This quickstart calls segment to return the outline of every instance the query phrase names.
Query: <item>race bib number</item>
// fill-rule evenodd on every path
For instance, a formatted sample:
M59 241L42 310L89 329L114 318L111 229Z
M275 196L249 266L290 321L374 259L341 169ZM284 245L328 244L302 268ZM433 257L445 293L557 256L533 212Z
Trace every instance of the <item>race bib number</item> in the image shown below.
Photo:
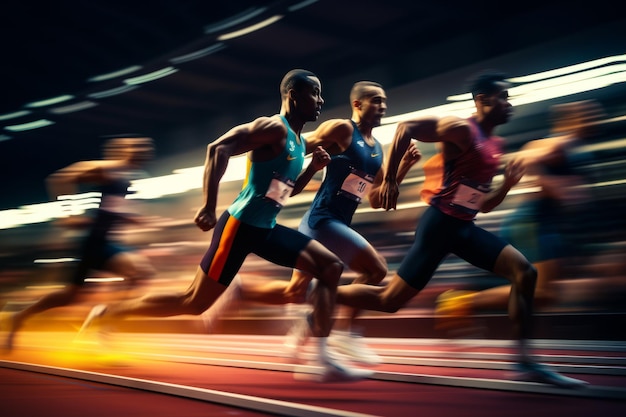
M360 203L364 197L369 191L371 189L373 180L372 176L355 170L347 176L342 185L340 193L348 198Z
M271 200L279 207L284 206L287 200L290 196L292 192L295 185L294 181L279 176L275 176L271 181L268 189L265 195L265 197Z
M487 193L471 186L466 184L460 184L454 196L452 203L472 210L479 211L482 204Z

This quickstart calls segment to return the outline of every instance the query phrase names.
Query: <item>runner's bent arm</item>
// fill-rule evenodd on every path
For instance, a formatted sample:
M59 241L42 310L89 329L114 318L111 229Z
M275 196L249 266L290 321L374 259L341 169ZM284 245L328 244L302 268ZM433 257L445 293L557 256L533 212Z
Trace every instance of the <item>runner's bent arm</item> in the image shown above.
M261 117L249 123L234 127L216 140L208 145L204 168L203 181L204 203L196 215L195 222L202 230L207 231L213 228L216 222L216 209L219 185L221 179L226 171L230 157L264 147L275 148L283 145L287 134L287 130L280 118L276 117Z
M330 156L326 150L322 147L318 146L313 153L311 161L305 170L300 175L297 179L291 194L293 196L300 193L318 171L322 169L330 163Z

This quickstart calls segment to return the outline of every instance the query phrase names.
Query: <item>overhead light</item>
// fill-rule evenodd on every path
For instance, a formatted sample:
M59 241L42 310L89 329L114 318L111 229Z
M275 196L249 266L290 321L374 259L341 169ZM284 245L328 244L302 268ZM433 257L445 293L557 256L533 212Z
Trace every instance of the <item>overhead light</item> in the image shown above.
M242 36L261 29L270 25L283 18L283 15L276 15L272 17L265 20L261 22L247 27L242 29L221 35L217 39L221 41L230 39Z
M12 139L12 137L7 135L1 134L0 135L0 142L3 141Z
M123 86L119 87L99 92L88 94L88 98L98 99L113 96L134 90L139 87L136 86L128 85Z
M32 112L28 110L22 110L20 111L19 111L2 115L0 115L0 121L2 121L20 117L28 115Z
M583 79L590 79L604 76L613 73L617 73L624 72L626 67L622 62L626 61L626 55L615 55L551 70L536 73L507 79L508 82L516 84L526 84L518 87L512 87L509 91L518 94L520 90L525 92L530 89L545 88L544 86L577 82ZM472 99L471 93L463 93L463 94L449 96L446 100L453 101L461 101ZM606 66L606 65L616 63L620 63L616 65Z
M259 15L268 9L264 7L260 7L262 8L249 9L241 13L217 23L205 26L204 30L206 34L215 33L228 28L244 22Z
M127 68L101 75L95 76L88 79L89 82L96 82L103 81L119 77L139 70L143 67L136 65Z
M472 98L472 94L470 93L462 93L464 94L452 95L447 97L446 99L449 101L460 101L471 100Z
M581 72L576 74L561 68L562 74L570 75L552 79L544 75L533 79L542 81L515 86L510 89L512 94L511 101L514 105L521 106L535 102L549 100L578 93L592 91L612 85L626 83L626 66L621 64ZM59 201L23 206L17 209L0 210L0 230L18 227L22 225L47 221L72 214L79 214L90 208L97 207L100 193L87 194L60 196ZM131 190L136 192L127 196L128 199L148 199L185 192L202 188L202 180L203 165L174 170L173 174L132 181ZM375 136L384 145L391 143L398 122L420 116L436 114L464 117L475 108L470 96L466 93L447 98L456 98L453 102L394 116L383 118L381 126L374 129ZM230 160L228 167L220 181L241 181L246 171L246 155L241 155ZM624 140L613 140L596 146L615 147L620 149L624 147ZM626 180L620 179L613 182L600 183L596 186L608 186L614 184L625 184ZM620 61L623 56L607 57L606 62ZM608 121L626 120L626 115ZM24 129L15 129L17 125L4 128L15 131ZM581 67L593 68L583 63ZM310 132L302 132L306 137Z
M308 6L317 2L319 0L306 0L288 7L288 11L291 12L295 11Z
M146 74L139 76L131 78L125 79L124 82L128 85L133 85L140 84L156 80L170 75L175 73L179 70L171 66L163 69Z
M224 43L217 43L206 48L170 59L170 62L174 64L179 64L185 62L191 61L215 53L227 47Z
M70 113L87 109L98 105L98 103L91 101L83 101L81 102L61 107L58 107L50 109L50 113L57 114L63 114Z
M73 99L75 97L72 95L61 95L63 96L54 97L49 99L33 102L26 105L26 107L33 108L43 107L56 104Z
M106 282L120 282L124 281L124 277L95 277L91 278L85 278L84 281L87 282L93 282L97 283Z
M524 83L531 82L564 75L596 67L614 63L615 62L626 61L626 55L617 55L615 56L611 56L577 64L551 70L509 79L510 82L517 83Z
M60 263L75 262L79 260L76 258L65 257L63 258L57 258L39 259L35 259L34 262L36 264L49 264Z
M10 131L15 132L30 130L39 128L47 126L54 124L54 122L46 119L42 119L35 121L17 125L5 126L4 130L5 129Z

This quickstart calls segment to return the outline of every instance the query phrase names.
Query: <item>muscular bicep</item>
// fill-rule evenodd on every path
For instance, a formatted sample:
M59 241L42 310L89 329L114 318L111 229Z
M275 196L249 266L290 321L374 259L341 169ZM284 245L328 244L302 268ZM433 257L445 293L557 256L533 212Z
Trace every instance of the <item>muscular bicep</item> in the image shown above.
M223 151L225 151L230 155L238 155L264 147L276 145L286 136L287 132L286 128L280 119L273 117L260 117L251 122L234 127L227 132L215 141L213 145Z
M437 132L441 142L443 142L443 149L447 158L453 158L468 149L471 144L472 136L470 126L467 120L456 117L445 117L440 119L437 126Z
M306 141L307 153L313 152L318 146L322 146L325 150L331 154L339 154L346 150L351 143L353 131L353 127L349 120L345 119L332 119L321 124L316 130L305 137Z
M110 161L96 161L81 161L68 166L57 171L48 177L48 181L58 181L76 183L102 183L105 179L106 168L114 164Z

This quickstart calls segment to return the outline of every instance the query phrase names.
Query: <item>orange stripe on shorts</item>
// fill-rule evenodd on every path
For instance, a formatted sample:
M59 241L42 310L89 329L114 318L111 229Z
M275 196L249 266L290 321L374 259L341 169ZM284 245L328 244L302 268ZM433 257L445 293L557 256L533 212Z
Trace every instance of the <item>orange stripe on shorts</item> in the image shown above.
M207 275L213 280L218 281L223 271L227 259L229 255L238 229L240 225L240 221L230 215L225 225L220 238L220 243L209 268Z

